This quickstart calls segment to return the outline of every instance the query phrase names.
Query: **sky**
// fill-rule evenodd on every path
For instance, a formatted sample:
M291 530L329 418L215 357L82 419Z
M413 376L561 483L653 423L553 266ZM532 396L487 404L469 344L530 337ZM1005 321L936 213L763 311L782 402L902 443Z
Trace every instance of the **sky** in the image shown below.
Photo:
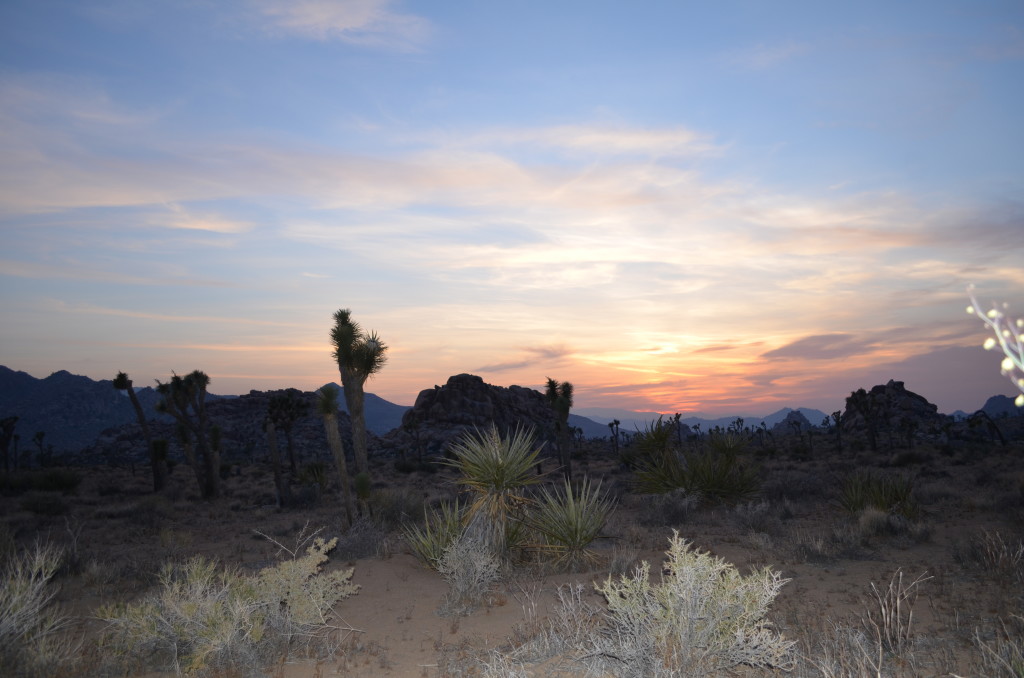
M1018 318L1024 305L1024 3L981 0L832 3L816 1L626 2L389 2L385 0L4 0L0 16L0 364L41 377L61 369L102 380L125 370L139 387L201 368L219 395L291 387L311 390L338 378L329 340L333 312L342 307L389 345L388 362L365 389L403 406L455 373L475 373L491 384L541 387L548 377L575 384L575 409L606 407L691 415L765 414L785 406L840 410L848 393L896 378L946 411L978 409L990 395L1017 393L999 370L1001 356L981 349L988 330L965 311L971 283L983 305L1006 302Z

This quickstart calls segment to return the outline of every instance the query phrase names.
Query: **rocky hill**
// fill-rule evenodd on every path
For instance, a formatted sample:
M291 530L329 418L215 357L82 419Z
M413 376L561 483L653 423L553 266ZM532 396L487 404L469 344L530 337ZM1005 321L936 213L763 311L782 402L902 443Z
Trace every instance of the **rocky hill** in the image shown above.
M493 424L503 433L522 427L532 428L540 441L551 441L554 431L554 414L544 395L533 389L517 386L502 387L485 383L481 377L469 374L451 376L445 385L421 391L412 407L403 417L402 426L383 437L381 444L383 450L395 453L408 452L430 456L443 454L447 444L474 429L482 430ZM609 434L606 427L584 418L570 415L569 424L582 429L585 437L601 437Z
M18 416L15 433L20 437L18 444L21 452L36 458L38 448L31 442L37 431L43 433L43 447L51 447L55 454L75 453L87 448L95 448L94 443L103 432L109 440L111 429L138 429L135 414L125 394L115 389L111 380L94 380L61 370L41 379L0 365L0 418ZM402 415L410 408L389 402L371 393L366 393L365 400L367 425L370 432L380 435L400 425ZM152 386L139 387L136 383L135 391L148 420L155 422L157 426L172 427L173 419L156 412L156 403L162 398ZM234 400L245 396L225 396L209 393L206 400L210 403ZM342 412L347 412L343 398L339 397ZM254 390L250 395L262 393Z

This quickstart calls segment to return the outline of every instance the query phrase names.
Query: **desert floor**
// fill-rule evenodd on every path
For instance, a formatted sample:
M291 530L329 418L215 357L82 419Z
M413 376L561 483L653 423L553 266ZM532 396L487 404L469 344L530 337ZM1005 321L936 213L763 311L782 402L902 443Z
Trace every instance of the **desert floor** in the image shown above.
M422 566L410 553L399 530L404 522L422 520L423 506L458 494L454 471L399 473L389 461L377 460L372 500L374 518L347 527L335 489L304 508L276 509L271 469L259 463L232 468L222 499L198 501L190 469L177 467L167 496L152 496L145 468L80 467L83 480L74 495L23 494L0 497L0 514L20 547L42 538L65 546L70 565L57 579L59 604L76 620L71 632L83 641L78 672L94 676L104 664L92 649L103 626L94 616L103 602L137 599L152 591L162 562L202 554L247 572L275 563L282 545L294 544L303 528L341 539L327 568L352 567L360 592L337 605L338 624L350 627L334 656L317 660L296 658L268 669L267 674L292 678L320 676L389 676L395 678L478 675L488 651L541 624L553 608L557 586L574 580L586 584L592 604L603 604L591 584L646 559L657 573L672 530L744 571L768 565L790 579L772 607L771 621L786 637L798 641L799 666L790 674L743 668L726 675L828 675L815 665L842 648L834 639L836 624L863 629L869 612L877 609L871 584L884 591L901 571L905 585L923 577L901 611L910 627L908 649L899 656L885 655L882 676L983 676L987 670L977 640L1021 642L1013 617L1024 612L1024 445L979 444L887 452L837 452L823 439L813 452L798 455L782 450L769 456L753 447L748 461L759 466L763 485L756 500L738 505L698 505L679 496L640 496L631 491L631 472L620 468L606 444L591 443L575 463L576 475L599 479L618 503L598 544L599 565L587 572L558 573L527 565L508 571L486 605L465 617L445 618L437 614L448 586L439 574ZM920 512L912 519L844 510L838 503L844 477L861 469L912 479ZM528 666L526 675L574 675L571 660Z

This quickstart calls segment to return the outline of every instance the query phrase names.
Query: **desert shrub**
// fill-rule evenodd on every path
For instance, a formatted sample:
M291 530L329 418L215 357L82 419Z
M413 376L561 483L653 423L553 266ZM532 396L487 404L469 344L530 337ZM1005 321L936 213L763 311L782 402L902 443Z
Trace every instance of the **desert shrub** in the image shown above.
M606 615L578 614L586 622L574 624L564 632L564 644L576 658L593 670L631 678L642 676L699 676L742 664L787 669L794 665L790 650L794 644L773 631L766 617L768 608L787 580L767 568L745 577L733 566L720 559L697 550L674 531L659 584L650 582L650 565L644 561L631 576L611 577L594 588L605 597L608 609Z
M337 552L340 557L353 560L363 558L382 555L382 546L386 549L389 545L387 533L383 530L376 520L365 516L356 519L343 535L338 539Z
M123 517L132 524L137 526L155 530L160 528L165 522L174 516L174 508L168 498L160 495L152 494L141 498L123 513Z
M588 547L600 534L615 503L601 492L601 485L594 486L586 478L575 487L567 480L560 491L552 491L545 487L541 491L535 508L531 513L528 524L540 535L539 549L551 558L556 567L571 569L594 564L597 560L596 554Z
M448 546L437 563L437 570L450 586L439 612L443 616L465 616L486 602L488 593L499 578L500 562L489 545L464 533Z
M917 520L920 515L920 508L914 493L914 482L911 477L899 475L879 475L867 470L850 474L843 481L838 502L843 509L853 514L858 514L866 508L872 507L888 513L897 513L910 520Z
M883 649L878 646L877 639L873 639L861 628L848 624L829 621L824 628L809 634L806 642L806 658L813 672L800 672L801 676L819 676L823 678L861 678L888 675L882 672L885 657Z
M63 551L57 547L37 543L32 549L22 554L15 555L2 566L2 585L0 589L0 676L56 676L73 654L73 648L65 633L69 621L53 603L57 590L52 580L63 563Z
M981 630L975 630L974 641L981 654L980 668L984 675L994 678L1024 678L1024 617L1014 614L1009 621L1000 621L1000 628L996 629L992 639L983 638Z
M437 507L424 507L424 518L423 525L407 524L402 527L403 537L417 559L426 566L432 569L437 569L437 564L445 551L462 532L462 520L464 508L457 500L453 502L444 501Z
M884 538L897 537L919 543L927 542L931 536L931 529L924 523L911 521L897 513L888 513L873 507L868 507L861 512L857 518L855 529L861 543L868 544L872 538Z
M748 438L744 435L735 431L727 431L725 432L717 432L711 433L708 437L707 443L710 453L718 455L737 455L746 451L748 446Z
M73 494L81 483L82 477L78 471L68 468L50 468L46 469L34 469L11 472L0 475L0 489L4 494L19 495L27 491L46 492L58 492L62 494Z
M757 494L760 487L759 475L755 467L743 464L738 455L746 448L746 441L733 432L710 436L707 450L702 451L680 452L668 445L659 450L655 448L637 456L634 489L642 494L659 494L679 490L700 497L704 501L719 501L731 503L748 500Z
M738 504L733 511L733 518L739 528L747 532L766 533L773 533L779 528L782 516L788 508L785 504L778 508L763 500L758 502L749 502Z
M1006 542L998 532L989 532L983 529L982 534L974 536L966 545L955 545L954 556L964 568L975 568L986 576L1003 579L1009 582L1024 586L1024 542L1019 541L1015 544Z
M503 438L493 425L484 432L468 433L451 446L452 460L446 463L462 473L457 482L468 490L472 499L466 510L465 519L467 530L472 533L472 538L504 556L509 550L510 525L518 520L528 502L524 492L527 487L541 481L535 470L541 447L535 447L533 433L520 428Z
M257 674L263 667L294 652L297 641L309 655L329 649L346 628L335 625L332 609L337 602L356 593L359 587L351 583L352 568L326 573L321 571L337 541L315 538L302 556L297 546L291 558L251 576L222 568L201 556L180 564L167 564L159 575L160 591L139 603L106 605L97 612L108 625L104 639L105 648L129 668L142 667L194 675L229 668L240 673Z
M373 494L370 501L372 514L376 522L387 530L397 529L420 516L424 509L424 498L422 494L408 488L391 488L387 487L380 489Z
M678 489L662 494L649 495L642 498L645 508L640 518L640 523L651 526L664 526L675 527L687 522L700 505L700 497L693 495L687 494L685 490Z
M44 492L32 491L21 497L19 504L22 509L43 516L58 516L66 514L70 511L70 507L60 494L52 492Z
M328 467L326 463L322 461L310 461L300 469L297 480L302 485L314 488L318 497L322 496L326 490L328 485L329 477Z
M8 563L12 561L17 555L17 544L15 536L7 522L0 520L0 571L7 567Z

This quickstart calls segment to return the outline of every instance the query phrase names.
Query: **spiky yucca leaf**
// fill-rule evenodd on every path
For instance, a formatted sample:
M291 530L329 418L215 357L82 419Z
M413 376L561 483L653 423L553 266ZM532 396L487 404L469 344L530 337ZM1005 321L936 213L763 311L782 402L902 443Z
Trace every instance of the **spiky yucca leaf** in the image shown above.
M493 425L483 432L468 433L450 446L454 459L445 463L460 471L461 477L456 481L471 493L472 497L464 518L467 529L496 552L503 553L507 551L507 536L509 523L520 513L529 500L524 493L525 488L539 482L542 477L536 473L535 468L542 446L535 446L533 431L519 428L507 437L502 437Z
M585 479L574 487L572 483L566 482L558 491L541 488L540 497L530 523L543 540L539 548L551 555L556 566L572 569L597 562L596 554L587 548L600 534L614 505L614 500L601 492L601 483L594 485Z
M465 508L457 500L453 502L443 501L438 508L424 508L424 524L422 528L417 525L405 525L402 529L403 536L417 558L426 566L436 570L440 559L446 550L462 532L462 519Z

